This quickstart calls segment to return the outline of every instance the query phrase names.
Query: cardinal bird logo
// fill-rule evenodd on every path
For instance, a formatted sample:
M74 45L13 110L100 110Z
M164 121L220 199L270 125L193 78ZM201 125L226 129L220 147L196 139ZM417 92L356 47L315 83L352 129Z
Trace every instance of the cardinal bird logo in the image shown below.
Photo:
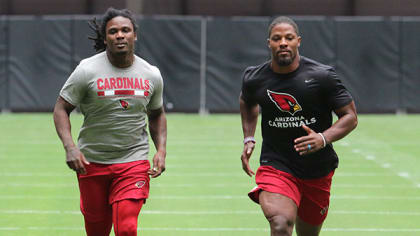
M141 188L145 185L145 181L137 181L135 184L135 185L137 188Z
M123 100L119 100L121 105L124 109L127 109L129 107L129 103Z
M293 115L297 112L302 110L301 106L299 104L295 98L292 95L284 93L279 93L268 90L267 91L269 97L279 109L283 112L287 112Z

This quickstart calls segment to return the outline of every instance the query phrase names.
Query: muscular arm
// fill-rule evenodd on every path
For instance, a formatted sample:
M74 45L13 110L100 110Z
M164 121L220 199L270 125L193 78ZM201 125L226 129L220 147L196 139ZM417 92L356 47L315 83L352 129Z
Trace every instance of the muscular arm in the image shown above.
M251 105L245 102L242 98L242 96L240 96L239 101L240 105L240 109L242 124L242 128L244 136L244 138L247 137L253 137L255 133L258 117L259 112L259 108L258 104Z
M323 132L323 134L327 142L327 143L331 143L335 141L339 140L344 137L348 134L354 129L356 128L358 122L356 110L354 102L351 102L351 103L345 106L338 109L334 110L335 114L338 116L338 120L328 129Z
M70 113L76 108L74 106L66 101L60 96L59 96L55 105L54 110L54 114L53 114L55 126L58 135L62 142L65 149L70 149L68 148L76 147L75 146L71 133L71 125L69 117L70 117Z
M78 173L82 174L86 173L85 165L90 164L86 160L84 156L75 144L72 137L71 132L70 114L74 109L76 107L66 101L60 96L59 96L55 105L53 117L57 133L63 144L66 154L66 162L69 167Z
M249 137L254 137L255 132L259 113L259 108L258 104L249 104L244 101L241 94L239 99L240 107L240 111L241 115L242 127L244 138ZM255 143L250 141L244 144L244 148L241 157L242 167L246 174L250 176L255 174L250 167L249 160L252 154L253 150L255 146Z
M160 107L159 109L148 111L149 128L150 134L154 143L157 152L156 153L153 159L153 169L148 171L152 178L159 176L165 169L166 148L167 132L167 125L166 116L163 107Z
M357 115L355 106L354 102L352 102L345 106L338 109L334 110L335 114L338 116L338 120L329 128L322 133L325 138L326 144L339 140L344 137L352 131L357 125ZM300 155L304 155L315 152L323 148L323 140L320 134L316 133L315 131L304 125L303 124L303 128L308 134L299 138L295 139L295 149ZM312 146L309 150L308 146Z

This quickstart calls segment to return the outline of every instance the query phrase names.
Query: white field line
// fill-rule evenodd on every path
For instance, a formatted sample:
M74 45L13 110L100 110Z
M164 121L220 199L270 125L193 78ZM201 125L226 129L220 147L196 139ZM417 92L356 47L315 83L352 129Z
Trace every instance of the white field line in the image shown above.
M324 228L326 229L322 229L322 231L344 232L420 232L420 228L405 229L403 228Z
M182 196L155 196L151 195L149 199L154 199L175 200L209 200L222 199L227 200L232 199L236 200L241 199L248 199L249 197L244 194L243 196L237 195L204 195ZM53 196L49 197L49 196L17 195L0 195L0 199L11 199L9 200L18 199L33 199L44 200L51 199L49 200L57 199L57 200L61 199L65 200L66 199L70 200L71 199L77 200L81 198L75 194L73 197L67 196Z
M334 174L334 176L347 177L382 177L395 176L395 174L389 173L370 173L362 172L358 173L352 172L338 172Z
M334 144L334 145L345 146L350 146L350 143L348 141L342 140L340 140L335 143Z
M419 174L415 172L413 174L413 171L410 173L404 170L400 170L396 171L392 169L392 165L382 158L377 158L375 155L371 154L359 149L352 149L352 152L359 155L369 162L374 163L384 169L386 169L395 176L399 176L400 177L406 179L410 181L415 185L419 187L420 187L420 183L416 182L419 178Z
M168 164L166 167L167 170L180 170L178 169L197 170L202 169L207 170L212 169L216 169L220 171L234 171L241 170L240 164L236 163L231 163L227 164L225 163L221 164L217 163L201 163L199 164ZM48 166L50 171L52 166L57 167L63 167L66 165L62 163L53 163L49 162L48 165L46 162L31 163L32 170L37 169L39 170ZM355 168L362 169L360 168L368 169L373 167L377 167L377 164L373 163L369 165L365 163L347 163L342 165L345 165L346 169ZM2 163L2 169L10 171L12 169L20 170L22 169L17 167L15 162L11 163Z
M235 215L254 214L259 215L263 212L259 210L251 211L197 211L174 211L152 210L142 210L140 214L155 215ZM420 216L420 212L413 212L391 211L344 211L330 210L328 214L351 215L371 215L404 216ZM62 214L71 215L81 215L81 211L72 211L50 210L0 210L0 214L19 215L33 214L42 215L64 215Z
M140 231L172 231L234 231L232 232L239 231L264 231L268 232L269 231L268 227L266 228L182 228L178 227L170 228L147 228L149 227L141 228L141 227L137 229ZM322 231L345 232L420 232L420 228L407 229L399 228L392 228L388 229L384 228L323 228Z
M7 177L73 177L77 176L75 174L70 172L68 173L61 173L43 172L39 172L35 173L31 172L25 172L21 173L17 172L2 172L4 173L0 173L0 176Z
M420 196L415 196L411 197L407 196L372 196L354 195L333 195L332 194L331 199L339 199L358 200L411 200L418 201L420 200Z
M164 173L165 176L172 177L230 177L246 177L245 173L214 173L210 172L206 173L200 172L192 172L190 173ZM75 177L75 174L71 173L55 173L41 172L35 173L27 172L23 173L9 172L0 173L0 176L7 177ZM370 173L362 172L358 173L352 172L338 172L333 176L350 177L378 177L395 176L395 174L389 173Z
M240 188L253 187L254 184L245 183L239 184L168 184L152 183L152 188L156 187L157 188L231 188ZM11 182L6 183L0 183L0 187L31 188L74 188L78 186L74 183L61 183L57 184L47 183L29 183ZM403 184L399 185L399 184L390 185L380 184L333 184L333 188L344 188L349 189L356 188L354 189L362 188L366 188L370 189L375 188L380 189L385 188L405 189L416 188L420 187L420 186Z
M10 183L0 183L0 187L16 187L20 188L21 187L26 189L29 188L74 188L76 187L77 189L77 185L76 183L60 184L39 183L12 183L8 182Z
M206 232L229 232L248 231L267 232L269 231L268 227L266 228L244 228L240 227L236 228L205 228L195 227L197 228L183 227L139 227L136 231L169 231ZM343 232L420 232L420 228L323 228L322 231ZM84 227L0 227L0 231L84 231Z
M12 146L21 146L26 144L27 145L60 145L61 143L58 139L53 141L51 140L44 140L26 139L28 140L22 139L18 139L20 140L14 139L0 139L0 141L3 145Z
M269 231L268 227L266 228L244 228L240 227L236 228L203 228L197 227L195 228L187 227L140 227L136 231L168 231L207 232L229 232L248 231L267 232ZM420 232L420 228L323 228L322 231L343 232ZM0 231L84 231L84 227L0 227Z
M234 141L227 141L212 139L204 139L200 140L194 139L191 139L187 140L171 140L171 142L167 144L170 146L186 145L190 145L190 147L188 148L200 146L201 149L202 147L203 146L216 146L227 147L225 146L241 147L243 146L242 142ZM4 145L10 146L15 147L13 146L32 145L60 145L61 147L61 142L57 139L56 141L48 140L25 140L23 139L18 141L16 140L12 140L0 139L0 143Z
M0 231L11 231L22 230L20 227L0 227Z
M333 184L333 186L332 188L366 188L370 189L375 188L379 189L386 188L384 189L393 188L401 189L410 188L417 188L419 187L414 185L400 184L393 185L379 184Z
M164 196L157 196L151 195L150 199L176 200L218 200L216 199L225 200L229 200L248 199L248 196L245 194L241 195L201 195L181 196L183 195L175 196L166 195ZM380 196L348 195L332 195L331 199L359 200L373 200L377 201L382 200L391 200L420 201L420 196L415 196L411 197L407 196ZM75 193L74 196L44 196L22 195L0 195L0 199L8 199L10 200L16 199L48 200L72 199L76 200L80 198Z

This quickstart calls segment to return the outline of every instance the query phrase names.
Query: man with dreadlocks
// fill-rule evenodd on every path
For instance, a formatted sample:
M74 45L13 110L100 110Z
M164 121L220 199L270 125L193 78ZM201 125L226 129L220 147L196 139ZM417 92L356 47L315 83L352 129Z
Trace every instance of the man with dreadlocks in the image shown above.
M115 236L126 235L137 235L137 223L139 213L149 194L149 179L160 176L165 169L166 145L167 131L165 114L162 104L163 81L159 69L134 54L134 46L137 39L135 21L130 11L109 8L104 15L100 26L93 20L90 25L97 35L93 38L97 54L81 61L62 88L54 109L54 120L57 132L64 146L67 165L77 173L80 193L80 207L84 217L87 236L96 236L109 235L113 224ZM78 105L85 118L79 134L78 145L74 143L71 133L70 114ZM153 168L151 168L148 159L149 146L146 125L146 115L148 119L150 134L156 148L156 153L153 158Z

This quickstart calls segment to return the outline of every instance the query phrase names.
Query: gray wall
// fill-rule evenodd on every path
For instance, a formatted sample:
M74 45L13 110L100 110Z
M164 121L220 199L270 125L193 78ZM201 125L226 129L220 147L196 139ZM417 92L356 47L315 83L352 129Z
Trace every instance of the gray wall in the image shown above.
M237 112L242 72L247 66L259 64L269 59L269 54L266 43L268 23L273 19L266 17L220 17L138 16L138 22L140 26L136 50L139 55L160 68L165 81L164 102L168 111L194 112L204 111L215 112ZM353 95L359 112L364 113L386 113L399 111L420 112L420 43L420 17L302 17L293 17L300 27L302 37L301 54L335 67L338 74ZM0 109L16 111L51 111L61 87L80 60L94 54L91 41L86 38L91 32L86 22L94 16L79 16L0 16Z
M128 8L137 14L150 15L162 14L171 15L198 15L221 16L267 16L283 14L292 15L317 15L340 16L366 16L370 15L391 16L420 16L420 1L416 0L0 0L0 14L35 14L39 15L46 14L101 14L110 6L118 8Z

